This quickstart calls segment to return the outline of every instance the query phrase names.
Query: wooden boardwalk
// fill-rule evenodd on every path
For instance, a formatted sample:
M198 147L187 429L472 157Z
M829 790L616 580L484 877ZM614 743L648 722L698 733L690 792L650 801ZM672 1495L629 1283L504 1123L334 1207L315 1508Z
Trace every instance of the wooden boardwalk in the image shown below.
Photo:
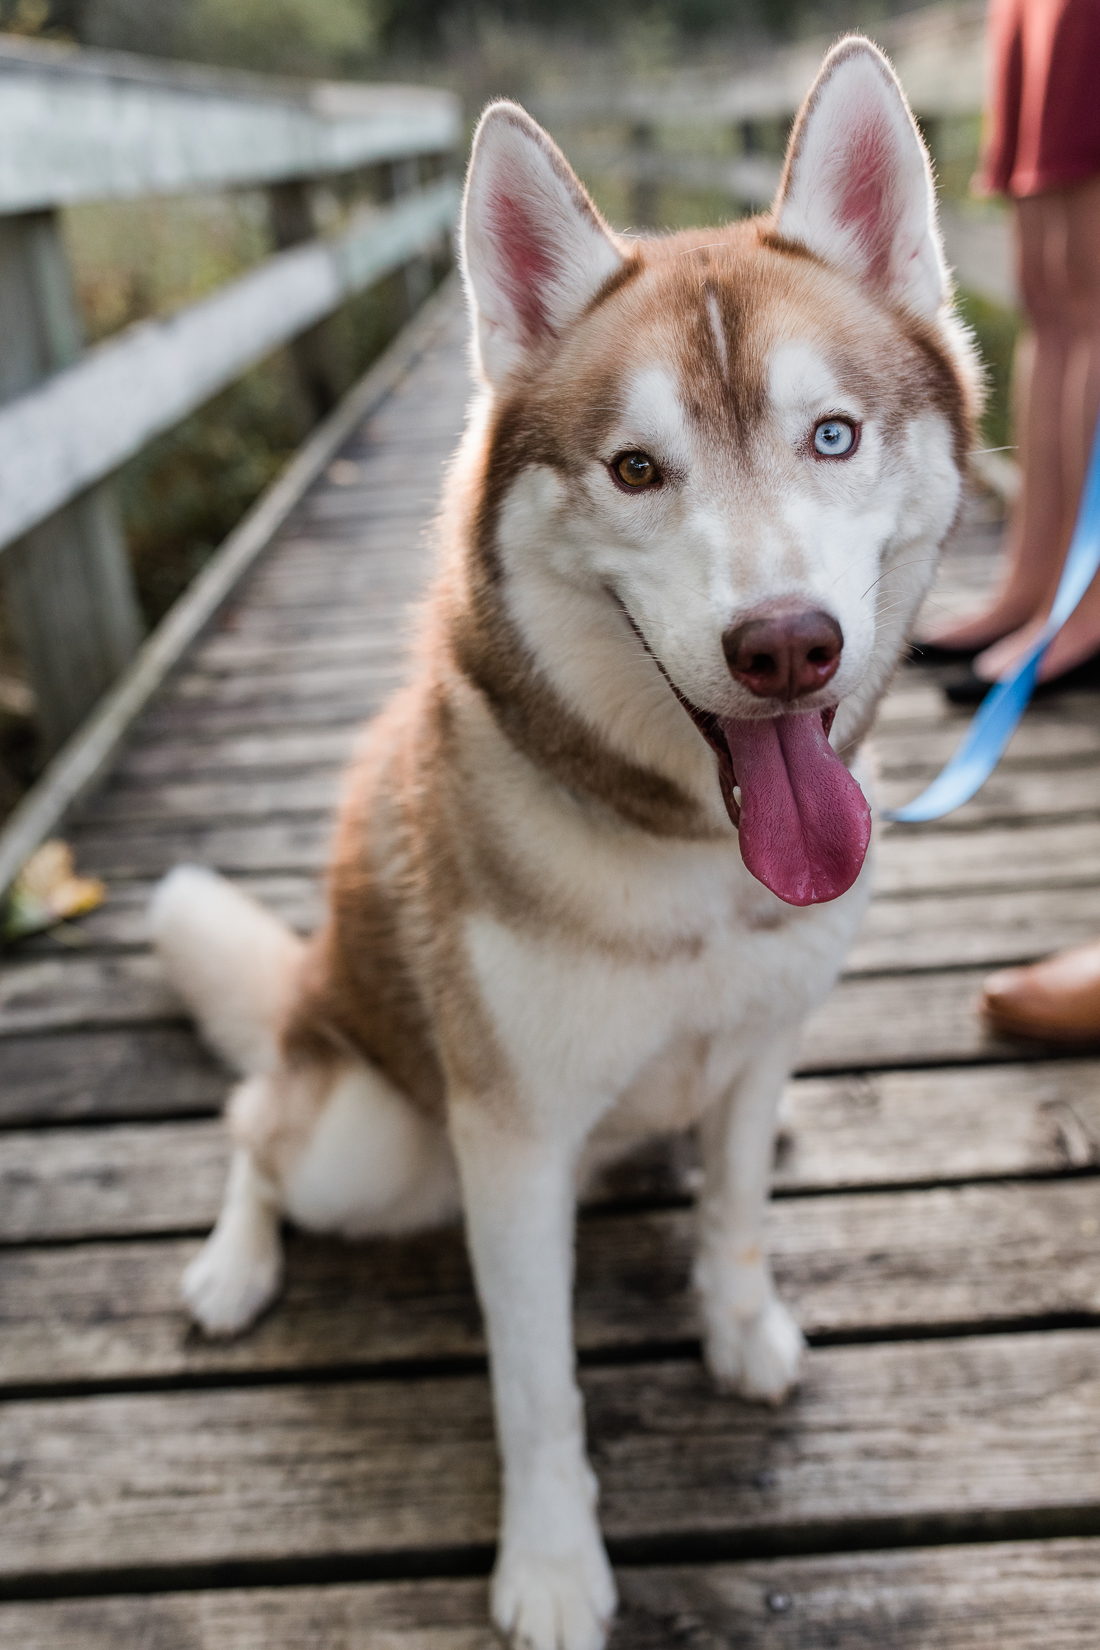
M51 1650L489 1650L485 1587L496 1523L496 1473L482 1334L460 1233L350 1247L295 1237L284 1301L243 1341L208 1344L189 1329L177 1301L178 1276L216 1214L228 1149L217 1113L227 1078L199 1047L143 944L142 913L153 880L181 858L217 865L304 928L312 923L339 771L358 727L402 675L407 611L430 567L424 532L467 394L462 321L452 310L436 341L304 498L233 605L142 720L111 781L72 833L82 870L107 878L112 895L72 946L52 937L7 955L0 977L0 1645ZM814 1343L804 1388L775 1413L715 1396L702 1373L688 1277L694 1164L686 1143L619 1170L580 1219L576 1323L603 1520L624 1598L615 1649L1096 1650L1100 1608L1100 1063L993 1040L971 1012L982 971L1100 931L1100 717L1095 697L1036 709L983 795L943 826L887 832L879 848L878 895L843 982L811 1028L792 1095L793 1133L779 1156L771 1229L780 1286ZM907 671L884 707L878 744L886 801L914 795L960 731L927 674ZM947 594L987 579L998 529L977 507L947 570Z

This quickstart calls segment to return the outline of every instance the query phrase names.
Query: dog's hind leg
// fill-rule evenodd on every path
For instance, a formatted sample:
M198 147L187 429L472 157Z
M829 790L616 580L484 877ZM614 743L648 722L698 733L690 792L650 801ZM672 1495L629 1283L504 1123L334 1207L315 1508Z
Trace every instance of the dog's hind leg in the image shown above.
M399 1234L444 1223L460 1214L458 1182L449 1141L443 1126L411 1105L380 1073L361 1062L344 1060L298 1065L251 1077L236 1090L229 1105L229 1123L237 1143L221 1213L209 1240L183 1276L183 1298L197 1322L211 1335L230 1335L244 1330L277 1295L282 1277L280 1222L284 1215L306 1229L352 1237Z

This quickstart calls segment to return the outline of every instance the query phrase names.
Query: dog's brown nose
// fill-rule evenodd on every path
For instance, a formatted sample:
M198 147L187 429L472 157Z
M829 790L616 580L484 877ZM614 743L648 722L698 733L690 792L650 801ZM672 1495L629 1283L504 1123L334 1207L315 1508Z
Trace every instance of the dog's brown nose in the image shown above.
M723 636L723 649L731 674L755 695L792 701L824 686L837 671L843 646L843 635L838 622L822 610L787 612L751 619L731 627Z

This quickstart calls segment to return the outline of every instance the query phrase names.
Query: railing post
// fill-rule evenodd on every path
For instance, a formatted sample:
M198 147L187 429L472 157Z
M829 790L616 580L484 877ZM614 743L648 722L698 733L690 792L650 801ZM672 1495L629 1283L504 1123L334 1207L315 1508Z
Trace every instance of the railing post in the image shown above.
M299 385L312 421L324 416L334 407L340 396L341 384L332 327L323 320L294 339L289 347ZM271 228L276 247L281 250L313 240L319 234L311 180L294 179L270 186L268 193Z
M0 554L5 598L13 630L24 657L37 700L39 725L47 748L53 751L78 725L137 650L143 628L118 513L107 486L89 490ZM13 399L80 356L82 332L56 213L40 212L0 218L0 404Z
M412 316L429 295L432 287L431 260L425 255L412 260L404 266L403 274L407 313ZM420 186L420 171L418 159L413 156L392 161L388 166L391 198L395 200Z

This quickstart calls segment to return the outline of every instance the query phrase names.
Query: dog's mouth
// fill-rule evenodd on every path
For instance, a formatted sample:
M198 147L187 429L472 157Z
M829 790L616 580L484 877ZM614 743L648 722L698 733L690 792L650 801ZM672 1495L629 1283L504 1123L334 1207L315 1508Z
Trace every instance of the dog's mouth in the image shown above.
M731 821L738 829L742 860L753 875L788 904L803 906L831 901L850 889L862 869L871 835L870 809L859 785L828 742L837 707L760 719L721 718L696 707L669 681L677 697L716 754L721 794Z
M835 900L853 885L863 867L871 835L871 812L860 786L828 742L837 706L756 719L722 717L695 706L669 676L622 601L610 591L641 644L716 755L721 794L730 818L739 833L740 854L748 870L783 901L799 907Z

